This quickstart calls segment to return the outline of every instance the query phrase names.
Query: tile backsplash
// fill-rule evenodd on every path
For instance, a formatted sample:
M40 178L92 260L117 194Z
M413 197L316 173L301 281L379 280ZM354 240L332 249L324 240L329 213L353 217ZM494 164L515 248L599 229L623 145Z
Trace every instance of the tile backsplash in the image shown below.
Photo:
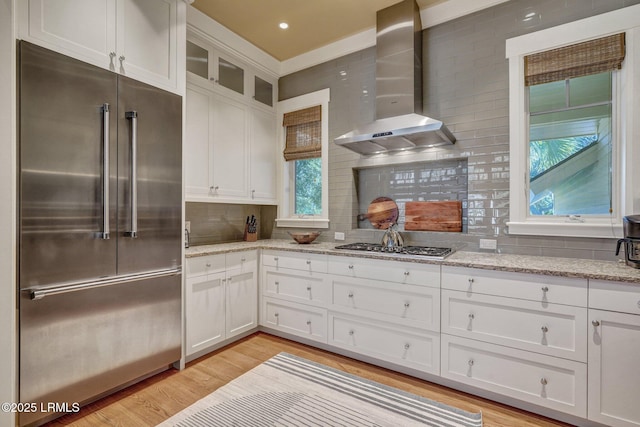
M615 260L615 239L563 238L507 235L506 225L509 215L509 91L508 62L505 57L505 41L510 38L639 3L640 0L583 0L561 1L511 0L423 31L423 101L425 114L442 120L458 139L453 146L432 148L429 152L430 160L439 161L466 159L467 203L466 207L467 233L408 232L403 235L410 243L439 243L465 246L469 250L479 250L479 238L497 239L500 252L509 253ZM326 88L331 90L329 109L329 141L359 125L373 120L375 113L375 48L371 47L280 78L279 83L279 96L281 100ZM329 152L329 204L330 230L321 236L321 240L333 240L334 231L345 232L348 241L374 241L381 238L381 231L358 228L357 216L373 194L363 195L357 184L357 170L361 156L330 143ZM274 229L273 237L286 237L285 230ZM523 17L532 11L536 11L536 19L524 21ZM375 181L377 171L364 179Z

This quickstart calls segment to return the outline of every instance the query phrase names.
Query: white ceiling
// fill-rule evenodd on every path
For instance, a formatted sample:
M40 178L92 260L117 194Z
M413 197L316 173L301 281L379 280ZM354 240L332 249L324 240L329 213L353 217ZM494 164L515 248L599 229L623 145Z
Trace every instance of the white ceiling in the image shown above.
M205 14L278 60L283 61L375 27L377 11L398 2L400 0L195 0L192 6ZM421 10L447 0L415 0ZM281 30L277 25L285 20L289 25L288 30Z

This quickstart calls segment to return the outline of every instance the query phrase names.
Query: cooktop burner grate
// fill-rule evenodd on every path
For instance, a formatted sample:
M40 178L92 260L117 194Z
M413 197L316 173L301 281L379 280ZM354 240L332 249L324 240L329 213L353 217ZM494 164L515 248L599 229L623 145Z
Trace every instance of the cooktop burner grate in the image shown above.
M352 243L334 247L337 249L364 251L395 254L413 255L432 258L443 259L455 251L451 248L420 246L388 247L379 244L363 243Z

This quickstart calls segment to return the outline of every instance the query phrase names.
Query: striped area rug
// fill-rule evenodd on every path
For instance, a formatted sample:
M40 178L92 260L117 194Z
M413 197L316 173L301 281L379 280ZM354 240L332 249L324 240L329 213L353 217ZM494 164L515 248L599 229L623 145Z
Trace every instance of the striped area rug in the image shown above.
M454 426L471 427L482 426L482 413L470 413L393 388L346 373L287 353L281 353L241 376L162 423L161 427L284 426L395 426Z

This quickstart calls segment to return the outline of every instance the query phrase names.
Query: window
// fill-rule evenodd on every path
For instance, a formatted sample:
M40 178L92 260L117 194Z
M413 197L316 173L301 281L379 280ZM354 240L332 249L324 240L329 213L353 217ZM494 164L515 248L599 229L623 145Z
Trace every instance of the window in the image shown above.
M278 106L279 116L282 120L281 140L283 141L282 182L282 191L277 222L278 226L291 227L328 228L328 118L329 88L320 91L279 102Z
M632 120L640 105L631 95L631 89L639 74L634 49L640 36L638 22L640 7L632 6L612 12L507 40L506 49L509 61L510 117L510 207L509 234L615 238L622 234L622 216L633 213L638 199L638 173L633 171L632 165L640 160L640 153L632 147L632 136L639 131L638 120Z

